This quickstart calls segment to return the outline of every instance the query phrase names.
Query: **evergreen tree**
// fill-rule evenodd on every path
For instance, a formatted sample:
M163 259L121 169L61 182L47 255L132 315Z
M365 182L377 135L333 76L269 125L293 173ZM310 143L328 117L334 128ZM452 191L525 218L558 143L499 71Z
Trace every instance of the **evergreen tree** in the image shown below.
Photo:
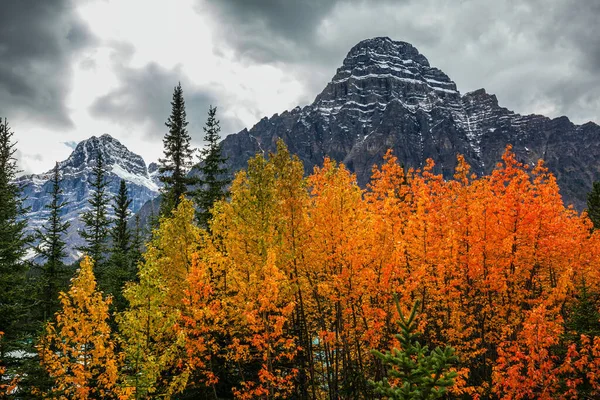
M163 140L164 148L164 158L159 160L160 166L159 165L160 180L164 185L162 192L163 198L160 215L169 215L172 210L179 204L181 196L188 194L188 185L193 185L198 183L198 178L186 176L192 165L192 157L194 150L190 144L191 138L187 131L187 127L188 123L186 119L185 103L180 82L174 89L173 96L171 104L172 108L171 114L165 124L169 129Z
M376 350L371 351L388 368L388 376L393 381L398 381L397 385L392 386L387 378L377 382L371 382L376 393L391 399L406 400L431 400L440 398L444 396L448 388L454 384L454 378L458 375L454 372L449 370L449 366L457 360L452 347L447 347L443 350L438 347L430 352L427 346L422 346L418 341L418 334L414 332L416 328L415 320L418 304L415 303L408 319L402 312L398 301L395 297L396 307L400 316L401 333L395 335L402 346L402 350L394 349L384 354Z
M59 185L60 179L60 172L58 163L56 163L53 171L51 192L52 200L46 207L50 213L47 221L42 227L36 231L36 237L38 244L35 250L38 255L45 260L39 280L40 286L43 317L43 321L47 321L57 310L59 306L59 301L58 296L63 287L66 282L66 267L63 261L66 256L66 244L64 238L66 232L70 225L69 221L63 221L61 215L67 203L60 198L63 192Z
M600 181L595 181L593 185L591 192L587 196L587 209L588 215L593 224L593 229L597 229L600 228Z
M138 263L142 260L142 251L144 243L144 238L143 229L141 225L140 215L136 213L135 218L135 226L131 240L129 255L132 267L133 273L133 279L136 279Z
M107 241L110 222L107 216L107 210L110 200L107 193L107 188L108 184L105 178L106 172L102 154L98 151L96 163L93 169L94 178L90 183L92 193L89 200L90 209L83 214L81 218L86 228L81 232L82 238L86 241L86 245L80 247L79 250L84 252L92 258L95 267L97 271L102 272L104 259L104 255L107 251Z
M131 245L131 235L127 223L129 216L129 207L132 201L128 196L127 186L124 180L121 180L118 193L114 199L114 208L115 218L114 225L110 233L112 240L112 245L109 263L110 267L107 272L108 288L107 292L115 297L114 303L117 309L121 309L125 304L121 293L123 284L134 279L135 275L135 270L131 263L130 255Z
M209 106L208 117L204 130L205 134L204 139L206 143L204 148L200 152L200 169L201 177L199 181L199 188L195 193L195 199L198 210L197 215L198 222L201 227L208 228L208 223L211 216L211 210L215 202L226 197L227 193L226 187L231 181L227 176L227 169L223 165L227 160L222 154L219 131L220 132L219 120L216 119L217 108Z
M572 340L578 340L582 334L592 338L600 336L600 313L598 310L598 295L592 292L585 281L583 279L578 288L577 295L569 313L566 323L567 331L567 335Z
M20 188L14 181L18 172L15 155L16 149L16 144L13 140L13 134L6 119L4 121L0 120L0 332L5 333L0 343L0 359L6 363L9 374L13 363L5 357L8 351L18 348L18 339L24 335L23 322L28 312L27 305L29 298L25 285L27 269L27 265L22 261L26 252L26 247L30 239L25 233L26 221L23 217L25 210L22 203ZM4 377L0 376L0 381Z

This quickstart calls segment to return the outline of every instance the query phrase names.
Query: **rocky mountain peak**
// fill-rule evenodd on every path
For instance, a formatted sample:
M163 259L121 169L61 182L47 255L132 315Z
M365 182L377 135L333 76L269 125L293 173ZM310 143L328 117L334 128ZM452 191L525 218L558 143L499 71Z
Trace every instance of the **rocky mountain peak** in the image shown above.
M159 165L155 162L151 162L148 166L148 173L151 174L152 174L158 171Z
M282 138L290 150L303 160L307 174L326 157L342 162L356 174L359 185L367 185L374 164L380 164L386 151L390 148L405 167L422 167L428 157L436 162L435 171L449 177L453 176L457 154L463 154L475 174L488 174L494 168L509 143L521 162L531 165L542 157L551 171L555 173L565 200L581 210L585 205L585 196L594 180L600 179L600 127L593 123L577 126L565 118L552 119L538 115L521 115L500 105L496 96L481 89L461 95L453 81L444 72L434 67L412 44L385 37L378 37L365 40L352 47L329 83L310 105L264 118L253 127L228 136L223 141L223 149L231 171L244 168L247 160L257 152L265 153L274 150L278 138Z
M150 176L145 163L142 157L132 152L116 139L108 134L104 134L100 136L93 136L77 144L74 150L67 159L59 163L61 174L60 186L63 191L63 198L68 204L64 211L63 217L71 223L66 236L67 248L70 260L74 261L79 255L75 249L83 243L78 231L83 227L80 218L81 212L87 208L90 190L89 184L97 158L98 153L103 155L106 167L107 194L111 199L118 192L121 179L125 180L129 191L129 196L132 200L130 211L137 212L147 201L157 197L160 184L157 176ZM45 207L51 200L50 190L52 185L50 181L53 174L49 171L43 174L26 175L19 178L19 183L22 187L25 198L24 205L29 208L28 216L28 231L33 231L44 223L48 215L48 211ZM111 217L114 210L110 206L108 212Z
M399 41L394 41L386 37L379 37L362 41L351 49L329 84L317 97L314 105L320 109L322 113L329 116L337 114L341 108L355 108L368 119L373 117L373 113L382 112L390 102L396 101L412 111L419 109L431 110L438 103L444 103L449 110L461 109L460 95L454 82L440 70L431 66L426 58L411 44Z
M374 37L376 38L367 39L360 42L351 49L343 62L343 65L351 65L359 61L367 59L371 59L375 61L392 60L402 63L415 62L428 68L430 65L426 57L421 54L412 44L401 41L394 41L388 37Z
M465 93L463 97L463 101L467 103L472 103L485 104L492 107L499 107L498 99L497 99L496 95L492 94L488 94L484 87L471 92Z
M95 165L98 154L102 154L106 166L108 170L116 169L125 171L126 173L144 176L147 176L146 165L142 157L132 152L125 146L116 139L106 133L98 137L92 136L86 140L80 142L76 147L67 160L63 161L60 165L64 172L71 173L83 170Z

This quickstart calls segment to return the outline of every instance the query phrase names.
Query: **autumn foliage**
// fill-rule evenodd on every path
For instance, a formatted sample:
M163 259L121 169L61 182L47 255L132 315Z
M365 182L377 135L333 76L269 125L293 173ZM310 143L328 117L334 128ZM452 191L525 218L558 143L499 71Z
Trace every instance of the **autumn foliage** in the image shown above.
M490 176L475 177L461 156L453 179L444 180L431 160L421 169L404 170L390 152L381 166L375 167L368 189L361 189L347 168L328 159L306 179L302 163L280 143L276 154L255 157L232 183L230 199L215 203L209 234L195 225L192 203L184 199L172 214L162 218L139 268L138 281L127 286L124 295L131 306L117 317L123 352L118 380L125 396L151 398L192 391L203 398L273 399L277 398L356 399L376 397L369 382L381 380L389 371L371 351L402 347L395 336L399 318L392 299L396 296L408 316L408 307L418 301L417 329L429 348L452 346L456 351L455 384L448 391L452 398L553 399L596 398L600 393L600 330L598 316L600 285L600 241L588 218L563 205L555 178L542 165L522 165L508 149ZM45 353L54 375L69 378L56 353ZM116 385L112 366L99 377L107 389ZM63 317L49 333L69 338ZM586 321L577 320L583 308L591 310ZM108 360L121 360L108 351Z
M37 347L42 364L54 380L55 384L50 393L44 393L44 397L64 399L90 399L99 398L116 399L120 397L120 391L117 385L119 358L115 351L115 346L108 323L108 313L109 299L104 299L101 293L96 290L96 282L92 269L92 260L85 257L68 293L61 293L60 298L62 309L55 316L55 322L48 324L44 335Z

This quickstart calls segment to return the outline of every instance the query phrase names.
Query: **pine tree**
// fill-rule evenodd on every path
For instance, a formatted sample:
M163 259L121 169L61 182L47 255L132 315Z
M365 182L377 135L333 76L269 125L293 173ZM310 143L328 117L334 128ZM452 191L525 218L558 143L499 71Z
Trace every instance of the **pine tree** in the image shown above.
M587 209L588 215L593 224L593 229L597 229L600 228L600 181L595 181L593 185L591 192L587 196Z
M201 176L199 183L199 188L195 193L195 199L198 210L197 215L198 222L201 227L208 228L208 223L211 216L211 210L215 202L226 197L227 193L226 187L231 181L227 176L228 170L222 165L228 160L222 154L219 131L220 132L219 120L216 119L217 108L209 106L208 117L204 130L205 134L204 139L206 143L204 148L200 152L200 159L201 163L199 169Z
M187 131L187 127L188 123L186 119L185 103L180 82L174 89L173 96L171 104L172 108L171 114L165 124L169 129L163 140L164 148L164 158L159 160L160 166L159 165L160 181L165 184L162 191L163 197L160 215L169 215L172 210L176 208L180 201L182 195L188 194L188 186L198 183L198 178L186 176L188 171L192 165L192 157L194 150L190 144L191 138Z
M142 250L144 243L144 236L143 229L141 223L140 215L136 214L134 219L135 223L135 227L131 238L131 242L129 254L130 261L132 268L133 274L133 278L136 279L137 268L138 264L142 259Z
M592 338L600 336L600 313L598 310L598 295L590 291L588 284L583 280L578 288L578 292L569 314L566 324L572 340L578 340L582 334Z
M59 185L60 179L60 172L58 163L56 163L53 171L51 192L52 200L46 207L50 213L47 222L43 225L41 229L36 230L36 237L38 244L35 250L38 255L45 260L39 280L41 293L41 301L43 305L43 320L46 321L57 311L59 304L58 295L66 281L66 267L63 261L66 256L66 244L64 238L66 232L70 225L70 222L62 220L62 212L67 203L61 200L61 195L63 192Z
M135 276L135 267L131 262L130 256L131 244L131 235L127 223L129 216L129 207L132 201L128 196L127 186L124 180L121 180L118 194L115 197L113 206L116 219L110 234L112 238L112 245L110 252L109 268L107 272L108 288L107 293L114 297L114 303L117 309L122 309L125 304L121 293L124 282L133 280Z
M107 188L108 184L105 178L106 172L102 154L98 151L96 163L93 169L94 179L90 182L91 196L89 200L90 209L83 214L81 218L86 228L81 233L81 237L86 241L86 245L80 247L79 250L84 252L92 258L96 271L103 272L102 269L104 261L104 256L107 251L107 241L110 222L107 216L107 210L110 200L107 193Z
M0 332L4 332L4 336L0 343L0 359L6 362L10 370L12 362L5 358L6 353L18 347L18 338L23 335L23 321L28 312L27 305L29 298L25 285L27 266L22 260L26 252L26 247L30 239L24 232L27 223L23 216L26 210L23 205L19 186L14 183L18 170L15 156L17 144L13 142L13 134L6 119L4 121L0 120Z
M119 398L120 391L116 385L118 376L118 366L119 358L115 351L115 346L108 323L110 298L104 299L101 292L96 289L96 282L92 267L93 261L86 256L81 263L80 269L73 280L69 293L61 293L62 309L56 314L54 322L47 325L46 334L37 346L42 365L55 380L55 384L49 396L53 398L86 399L99 398L114 399Z
M403 349L394 349L384 354L376 350L371 351L383 364L389 368L388 375L391 380L399 381L398 385L390 386L390 381L386 378L378 382L372 382L375 392L388 398L402 400L431 400L441 398L454 383L454 378L458 375L454 372L449 370L449 366L457 360L452 347L447 347L443 350L438 347L431 351L425 346L421 346L417 339L419 335L413 331L417 328L415 319L417 311L418 303L415 303L407 319L402 312L398 301L395 297L396 308L400 316L401 333L396 335Z

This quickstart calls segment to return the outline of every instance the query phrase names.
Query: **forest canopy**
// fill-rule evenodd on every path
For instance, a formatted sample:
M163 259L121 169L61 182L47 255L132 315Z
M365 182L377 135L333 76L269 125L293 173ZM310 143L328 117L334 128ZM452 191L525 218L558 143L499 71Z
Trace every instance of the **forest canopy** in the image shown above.
M231 183L229 198L215 202L206 231L197 225L193 203L184 197L169 215L163 215L138 266L137 279L124 287L125 308L109 318L95 288L89 291L101 309L92 310L94 302L84 304L97 318L117 321L103 326L102 347L111 349L110 371L95 370L81 376L103 376L103 387L114 388L115 398L267 398L354 399L377 398L372 384L388 376L388 368L371 350L403 349L398 339L399 317L393 298L397 297L403 313L409 315L413 304L419 304L414 323L421 343L430 347L452 347L457 358L451 369L455 384L448 388L450 398L569 399L600 396L600 325L598 312L600 287L600 239L587 216L564 206L554 177L540 162L533 167L519 163L509 147L491 175L476 177L460 155L454 178L448 181L435 174L431 159L422 169L404 169L389 151L382 165L374 167L370 185L362 190L346 167L328 159L307 178L301 162L280 142L276 154L255 156ZM54 367L48 370L59 389L75 378ZM61 325L47 329L48 334L58 335ZM52 336L45 343L65 343ZM110 342L105 339L111 325Z

